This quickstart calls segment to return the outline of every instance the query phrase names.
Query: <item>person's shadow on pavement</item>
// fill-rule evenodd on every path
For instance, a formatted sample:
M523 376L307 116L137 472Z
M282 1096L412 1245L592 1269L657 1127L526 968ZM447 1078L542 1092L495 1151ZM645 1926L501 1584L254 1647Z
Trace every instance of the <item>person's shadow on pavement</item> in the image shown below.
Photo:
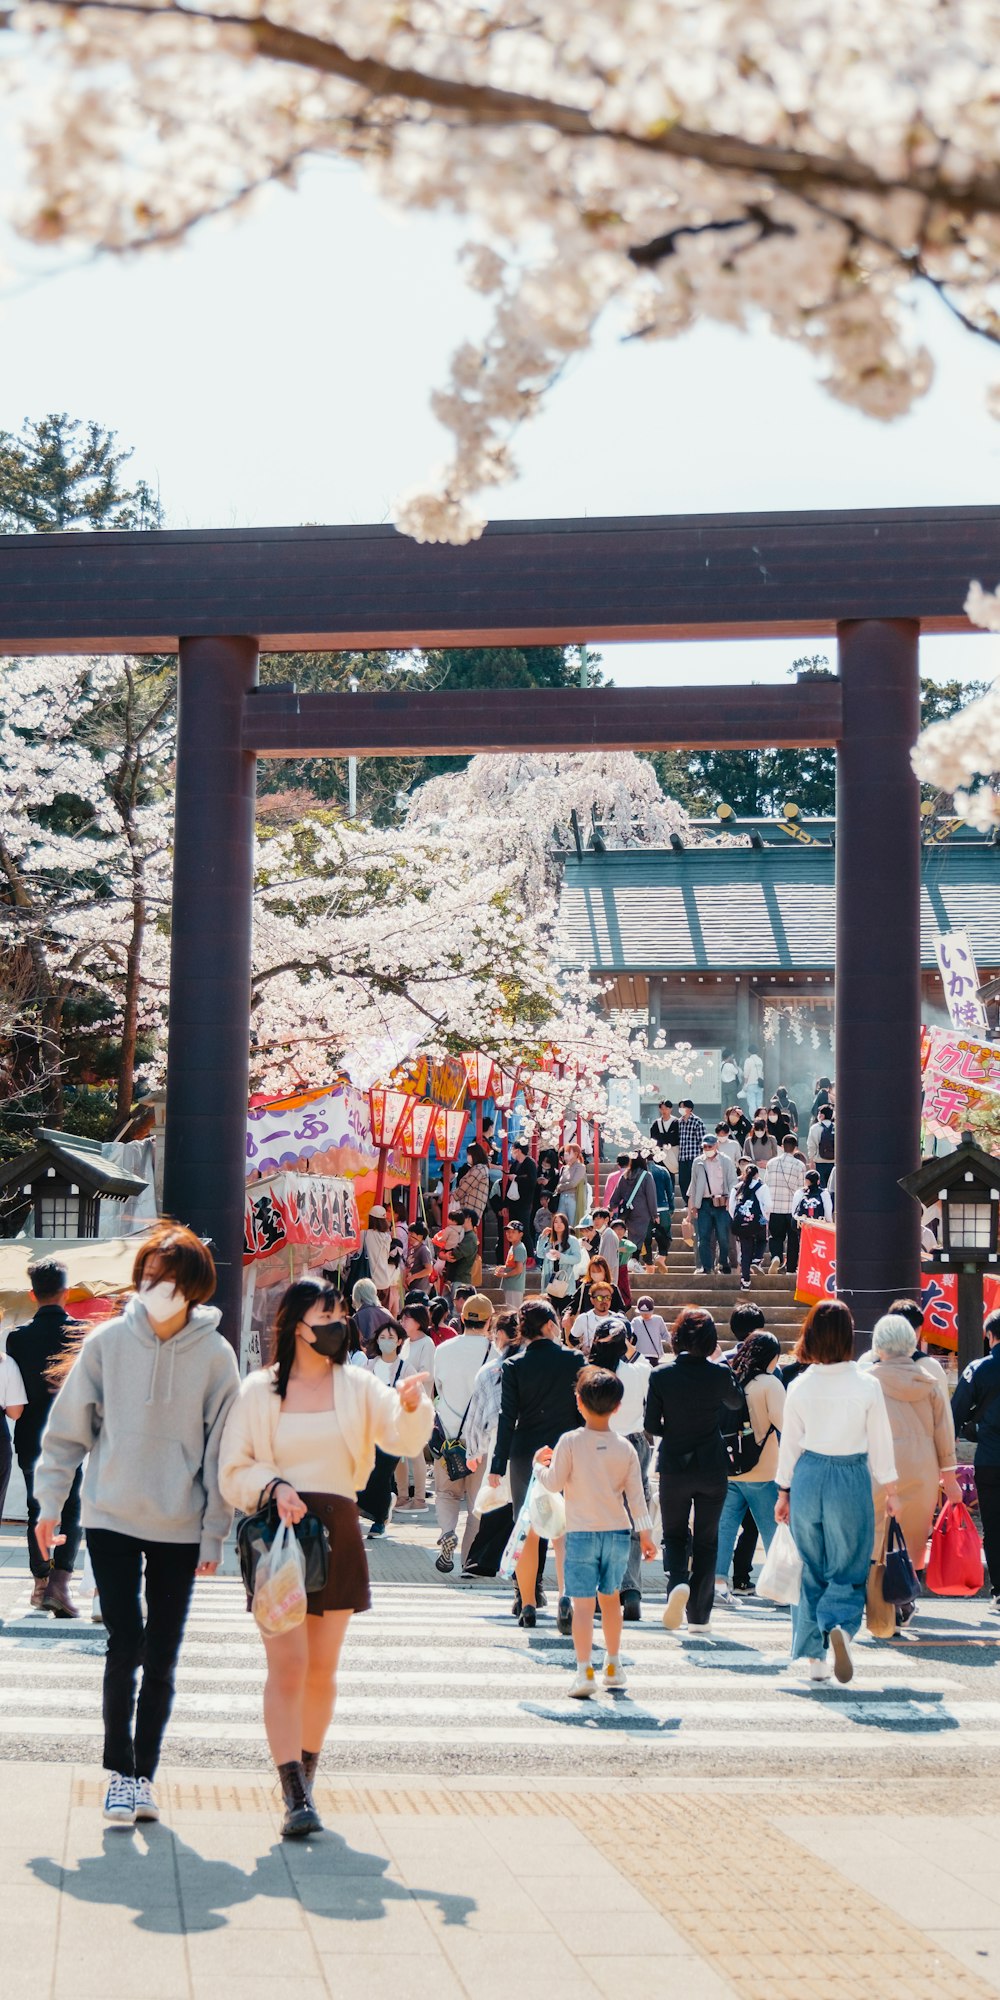
M86 1857L66 1870L48 1857L34 1857L28 1864L37 1882L84 1903L134 1909L137 1929L164 1934L193 1933L226 1927L226 1911L261 1895L298 1901L306 1911L361 1922L379 1920L390 1903L430 1902L438 1906L446 1926L463 1925L477 1906L475 1898L423 1888L408 1888L386 1877L388 1858L353 1849L339 1834L325 1832L320 1845L308 1843L317 1863L314 1894L309 1868L290 1868L286 1844L278 1840L248 1873L233 1863L202 1856L165 1826L145 1830L145 1840L124 1841L121 1829L105 1830L102 1855ZM339 1886L336 1910L330 1910L329 1883ZM304 1842L295 1854L307 1851Z

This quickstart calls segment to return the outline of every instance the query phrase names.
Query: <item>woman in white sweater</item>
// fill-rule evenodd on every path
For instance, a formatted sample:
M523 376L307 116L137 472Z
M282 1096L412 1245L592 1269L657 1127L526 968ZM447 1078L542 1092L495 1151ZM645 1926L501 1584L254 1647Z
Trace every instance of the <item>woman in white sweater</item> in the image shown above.
M308 1598L308 1615L301 1625L278 1637L264 1639L267 1662L263 1720L286 1802L283 1837L300 1837L321 1829L310 1791L333 1711L339 1658L352 1612L370 1609L369 1579L355 1496L369 1481L378 1447L393 1456L416 1457L430 1437L434 1413L423 1387L426 1377L416 1373L392 1388L366 1369L346 1367L349 1331L343 1301L332 1287L307 1278L287 1288L279 1303L275 1325L276 1363L248 1376L227 1421L220 1452L219 1484L226 1500L248 1514L259 1508L263 1491L273 1487L280 1520L294 1526L309 1512L322 1519L331 1548L326 1588Z
M885 1488L886 1511L896 1514L896 1473L892 1435L882 1390L872 1373L861 1373L853 1359L854 1321L845 1304L831 1299L814 1305L804 1320L794 1358L807 1366L787 1390L778 1462L775 1521L789 1523L803 1566L799 1601L794 1610L792 1658L807 1658L812 1681L829 1680L831 1650L835 1677L844 1684L854 1676L850 1641L860 1627L874 1539L873 1482Z

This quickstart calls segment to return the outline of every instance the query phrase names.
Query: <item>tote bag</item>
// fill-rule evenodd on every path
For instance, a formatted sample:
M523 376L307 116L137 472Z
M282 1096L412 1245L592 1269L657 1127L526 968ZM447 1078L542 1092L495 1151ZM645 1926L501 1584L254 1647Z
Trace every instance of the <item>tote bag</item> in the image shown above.
M870 1566L866 1592L866 1627L873 1638L887 1638L895 1635L896 1627L895 1606L887 1601L884 1592L884 1582L888 1532L888 1519L884 1528L879 1552Z
M926 1572L926 1587L935 1594L958 1597L977 1595L983 1584L983 1561L982 1546L973 1521L964 1503L947 1502L939 1515L931 1537L930 1555Z
M883 1595L887 1603L893 1605L913 1602L920 1594L920 1586L899 1523L893 1516L887 1522L885 1556L884 1560L882 1586Z

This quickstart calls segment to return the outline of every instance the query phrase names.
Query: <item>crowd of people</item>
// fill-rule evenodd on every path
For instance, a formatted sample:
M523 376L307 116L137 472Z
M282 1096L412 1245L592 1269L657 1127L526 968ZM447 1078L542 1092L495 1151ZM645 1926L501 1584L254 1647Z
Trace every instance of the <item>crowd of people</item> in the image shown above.
M666 1631L705 1634L719 1599L733 1605L752 1593L752 1551L788 1523L802 1567L790 1649L815 1682L853 1677L853 1647L886 1520L898 1519L914 1569L920 1571L938 1501L961 1498L955 1428L976 1425L976 1471L993 1608L1000 1602L1000 1313L986 1322L990 1351L961 1378L952 1404L944 1370L925 1349L920 1302L900 1298L875 1326L870 1353L855 1361L854 1325L846 1304L827 1298L808 1311L792 1354L784 1353L759 1304L739 1298L723 1335L709 1311L687 1304L667 1327L649 1292L630 1298L628 1262L663 1260L687 1157L686 1212L728 1214L742 1238L751 1230L740 1199L760 1164L735 1160L722 1131L681 1150L692 1107L663 1105L654 1151L623 1155L602 1205L581 1216L577 1148L553 1163L556 1206L536 1232L543 1292L526 1299L526 1218L507 1209L497 1305L478 1287L475 1257L462 1278L436 1270L426 1227L412 1228L402 1254L408 1273L401 1299L386 1304L377 1254L347 1290L328 1273L292 1282L276 1305L270 1362L241 1381L211 1300L216 1280L210 1250L186 1228L163 1222L142 1242L122 1312L87 1332L67 1312L67 1271L53 1261L32 1266L35 1318L8 1336L0 1383L27 1489L34 1606L62 1618L80 1615L69 1589L83 1526L107 1647L103 1706L109 1825L158 1817L154 1783L194 1579L217 1571L234 1514L272 1508L276 1524L320 1534L329 1560L300 1625L265 1640L264 1723L285 1801L284 1834L294 1839L318 1828L314 1779L335 1706L338 1664L351 1618L371 1605L365 1540L383 1536L393 1513L436 1513L435 1567L443 1575L512 1576L511 1613L528 1629L544 1614L548 1542L555 1558L555 1627L574 1644L573 1699L626 1690L622 1627L642 1617L644 1566L663 1553ZM537 1212L537 1183L513 1160L504 1193ZM789 1129L764 1165L802 1165ZM763 1180L762 1221L792 1216ZM604 1639L600 1675L592 1659L596 1616ZM914 1601L896 1605L897 1630L913 1620ZM365 1236L394 1241L375 1212ZM756 1106L736 1149L754 1141Z

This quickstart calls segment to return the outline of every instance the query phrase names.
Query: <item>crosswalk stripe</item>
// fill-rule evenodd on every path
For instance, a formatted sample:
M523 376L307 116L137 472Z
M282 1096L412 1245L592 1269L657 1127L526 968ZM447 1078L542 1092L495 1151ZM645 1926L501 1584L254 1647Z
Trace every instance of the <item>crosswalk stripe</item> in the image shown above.
M525 1631L510 1617L508 1585L453 1587L430 1579L425 1583L374 1584L374 1609L353 1623L345 1649L333 1741L342 1752L412 1754L421 1763L445 1747L473 1770L478 1752L505 1748L560 1753L570 1771L582 1748L601 1757L631 1745L647 1754L712 1751L769 1760L776 1751L864 1756L871 1744L870 1728L885 1727L926 1753L1000 1748L1000 1701L970 1696L943 1663L904 1645L856 1644L856 1677L848 1687L808 1685L803 1665L790 1670L791 1625L787 1612L761 1604L718 1607L708 1634L665 1634L660 1619L662 1588L647 1594L641 1623L624 1627L622 1654L629 1676L628 1694L576 1703L566 1698L574 1661L571 1641L556 1632L554 1592L537 1628ZM164 1756L266 1755L261 1709L264 1652L238 1577L197 1583ZM72 1624L29 1611L27 1579L0 1576L11 1587L0 1632L0 1745L43 1738L81 1744L81 1754L100 1754L100 1693L106 1634L85 1617ZM924 1642L968 1640L977 1635L956 1622L946 1606L921 1606ZM603 1656L598 1633L594 1662Z

